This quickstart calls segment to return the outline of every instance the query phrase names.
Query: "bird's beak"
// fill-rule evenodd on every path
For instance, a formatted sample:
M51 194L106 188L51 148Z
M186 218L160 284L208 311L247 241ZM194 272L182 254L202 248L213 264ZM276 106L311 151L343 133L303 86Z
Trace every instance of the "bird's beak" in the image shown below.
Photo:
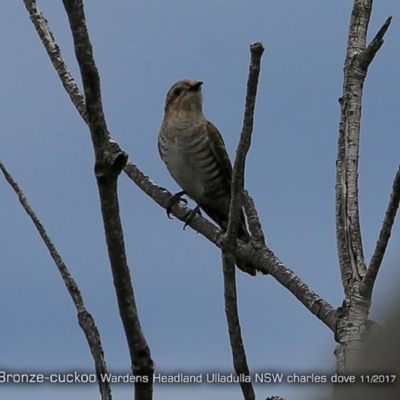
M199 81L195 83L190 87L190 89L188 90L193 91L199 91L203 83L202 81Z

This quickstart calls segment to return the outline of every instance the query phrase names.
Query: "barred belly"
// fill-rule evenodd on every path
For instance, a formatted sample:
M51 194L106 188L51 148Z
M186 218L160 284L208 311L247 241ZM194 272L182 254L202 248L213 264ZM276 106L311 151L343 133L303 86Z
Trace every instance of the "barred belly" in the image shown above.
M221 167L213 152L207 136L203 135L189 135L174 135L173 140L161 140L160 147L164 160L169 171L180 187L195 201L200 204L204 203L207 204L211 199L213 204L222 196L226 197L227 191L223 184L223 177ZM229 197L227 202L223 201L225 207L229 202Z

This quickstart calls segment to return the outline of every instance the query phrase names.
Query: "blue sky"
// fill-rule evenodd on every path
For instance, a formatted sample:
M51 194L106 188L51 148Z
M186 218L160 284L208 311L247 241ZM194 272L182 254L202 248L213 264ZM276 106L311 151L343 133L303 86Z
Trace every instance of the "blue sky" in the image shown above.
M204 113L220 129L232 159L241 129L250 44L261 40L266 50L263 57L252 147L247 160L246 185L256 203L269 245L281 260L322 297L336 307L343 301L336 251L334 210L335 165L343 62L352 2L207 0L202 2L156 0L144 2L86 1L87 21L102 84L103 103L109 130L134 163L159 184L174 192L178 189L158 155L156 141L167 90L177 79L188 78L203 80ZM105 245L96 184L93 175L93 152L88 130L65 93L21 2L5 2L0 17L1 84L0 113L2 122L0 156L25 193L70 269L100 330L109 370L129 372L129 356L116 304ZM122 174L119 185L120 203L129 262L142 325L159 372L231 372L232 365L224 312L220 253L209 242L177 221L167 219L165 212ZM57 271L37 233L6 182L0 178L0 313L2 320L0 340L0 370L34 372L92 371L93 363L71 301ZM400 158L399 114L400 6L396 0L375 3L370 28L370 39L390 14L394 17L383 46L370 68L364 94L360 162L360 211L366 261L371 258ZM334 367L334 341L331 332L271 277L249 277L238 271L240 317L251 372L322 372ZM371 318L381 323L389 309L387 300L397 287L400 230L397 222L375 290ZM8 385L0 388L7 399L69 399L74 395L90 400L99 398L97 385L32 386ZM237 385L200 385L196 386L156 385L154 399L220 399L241 398ZM73 76L80 82L67 21L60 1L39 1ZM275 394L291 399L305 398L319 388L306 385L256 386L259 399ZM120 384L113 389L115 400L130 398L132 388Z

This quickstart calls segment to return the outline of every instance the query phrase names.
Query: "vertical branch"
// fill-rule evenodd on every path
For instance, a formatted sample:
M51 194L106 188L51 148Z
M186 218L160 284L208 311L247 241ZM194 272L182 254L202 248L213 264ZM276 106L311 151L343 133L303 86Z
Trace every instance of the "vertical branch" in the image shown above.
M355 67L359 54L365 50L368 25L372 9L372 0L355 0L351 16L344 69L344 76L343 93L340 100L341 110L341 116L339 128L338 154L336 164L336 224L338 253L343 285L346 293L350 291L350 281L359 280L365 275L365 265L362 244L359 218L358 195L358 168L361 106L363 86L367 71L357 71Z
M251 57L247 87L246 99L243 126L238 145L233 169L230 210L230 216L226 235L228 241L236 242L237 234L240 220L239 213L243 206L242 197L244 186L245 163L247 154L250 148L253 128L254 114L260 69L261 59L264 49L263 45L258 42L250 46Z
M59 271L65 285L78 313L78 322L85 335L88 344L95 363L95 368L102 400L111 400L111 389L109 383L101 379L101 375L108 374L99 332L93 318L86 308L80 291L77 285L51 239L48 235L44 227L35 213L32 209L22 191L11 175L0 160L0 166L5 178L17 195L22 206L31 219L49 252Z
M224 292L225 312L227 320L229 337L231 346L233 362L235 371L238 376L242 373L245 377L250 376L248 364L241 331L237 301L236 277L235 258L233 254L234 253L222 251L222 255L224 284ZM245 400L255 400L255 394L253 386L251 382L240 382L241 389Z
M86 112L95 154L95 172L99 191L102 215L108 251L120 313L127 340L131 358L133 372L138 378L135 384L135 398L142 400L150 400L152 396L152 381L154 365L150 355L150 350L144 337L139 320L126 254L121 221L120 217L117 190L118 177L127 160L127 155L121 151L117 145L110 147L108 132L102 106L99 76L95 62L86 24L82 0L62 0L68 17L74 43L76 57L80 68L86 101Z
M360 282L366 273L366 269L363 250L359 214L358 185L358 169L360 134L363 87L369 66L377 52L383 43L383 36L390 23L390 18L368 47L366 47L366 40L372 5L372 0L355 0L350 22L349 33L344 69L344 76L343 93L340 100L341 115L339 129L338 154L336 164L336 226L339 261L343 285L346 295L349 295L353 282Z
M256 43L250 46L251 54L250 70L247 85L246 103L245 108L243 127L238 146L233 170L229 221L222 253L224 280L224 291L225 309L232 352L235 371L239 375L249 376L249 371L240 326L237 303L237 297L235 273L235 253L237 245L237 239L239 224L239 214L242 208L242 195L244 187L244 175L246 156L249 150L251 143L251 137L253 129L253 120L261 59L264 49L261 43ZM255 394L251 382L240 382L244 398L247 400L251 400L255 399Z
M350 23L344 69L343 95L339 100L341 113L339 129L338 154L336 164L336 226L338 253L342 282L345 294L345 299L342 306L338 310L335 338L339 344L335 350L338 372L344 372L352 368L354 358L359 351L368 330L368 315L371 304L371 296L365 296L366 290L360 290L367 272L364 259L360 225L358 193L358 168L361 116L363 89L369 66L383 43L383 38L390 24L391 18L387 20L370 44L366 46L367 31L372 9L372 0L354 0Z

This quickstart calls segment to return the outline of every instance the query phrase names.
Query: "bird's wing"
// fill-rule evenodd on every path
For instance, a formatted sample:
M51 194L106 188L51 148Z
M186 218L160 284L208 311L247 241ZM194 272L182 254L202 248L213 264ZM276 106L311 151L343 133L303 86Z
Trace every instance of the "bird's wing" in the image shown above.
M216 127L212 123L208 121L206 126L208 135L210 139L211 147L212 151L222 170L224 179L224 183L230 192L231 188L232 174L233 173L231 161L230 161L222 136Z
M232 165L225 147L225 144L221 135L216 127L211 123L211 122L207 122L207 131L210 138L211 148L216 158L220 164L223 172L224 180L224 185L225 185L230 197L232 176L233 172ZM247 230L246 221L244 213L242 208L240 215L240 221L241 223L239 227L238 237L245 241L250 241L250 235ZM212 211L205 208L203 210L221 226L225 226L226 230L228 220L222 221L218 219L214 216L210 214Z

